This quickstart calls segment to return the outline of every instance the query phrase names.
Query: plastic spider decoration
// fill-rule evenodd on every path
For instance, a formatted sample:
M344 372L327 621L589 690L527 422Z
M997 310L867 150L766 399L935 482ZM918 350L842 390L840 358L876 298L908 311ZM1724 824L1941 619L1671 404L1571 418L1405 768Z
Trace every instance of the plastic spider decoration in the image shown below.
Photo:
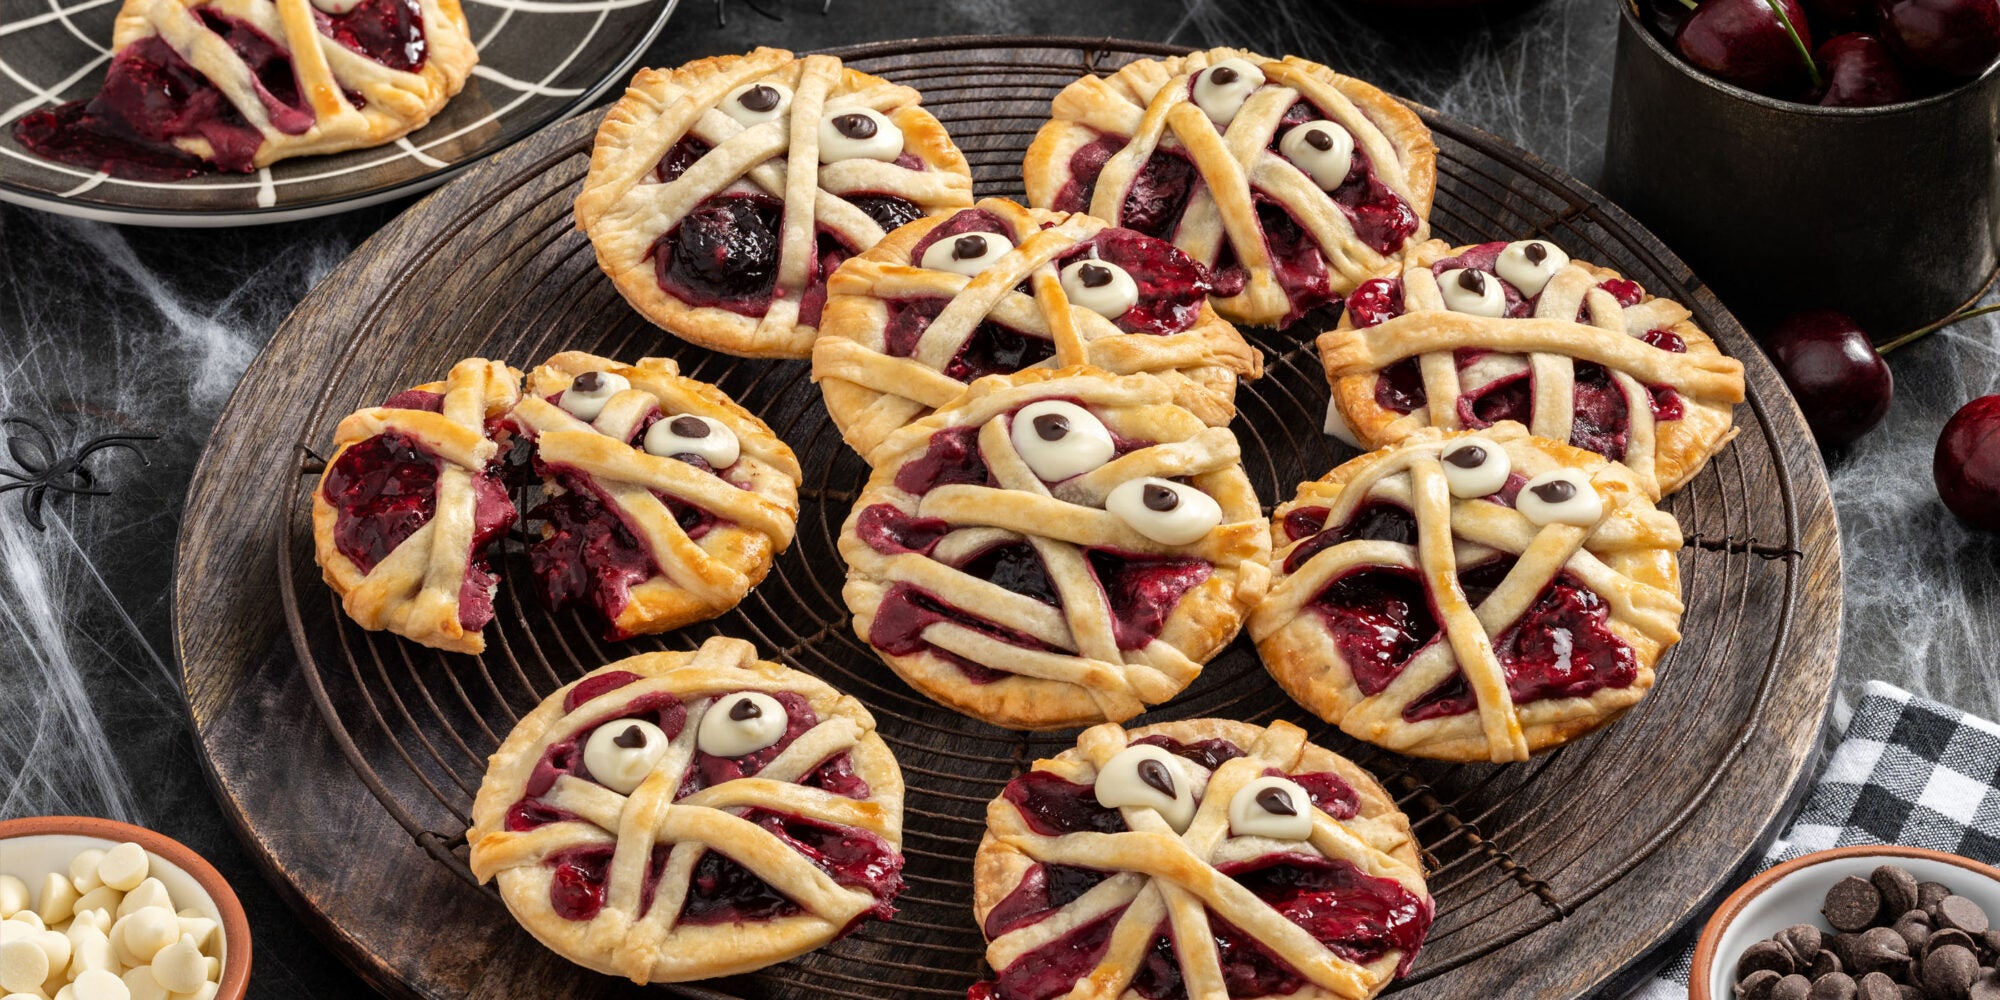
M783 16L775 11L767 8L756 0L744 0L745 5L758 14L770 20L777 21L784 20ZM727 27L727 6L728 0L716 0L716 10L718 21L718 27ZM830 11L833 0L823 0L820 12L823 16Z
M13 481L0 483L0 495L21 490L22 510L28 523L38 531L46 530L42 508L50 491L75 495L108 496L112 491L96 486L96 477L85 464L94 453L114 448L122 448L136 455L144 465L150 464L135 442L157 440L159 435L105 435L90 439L68 457L60 457L48 429L25 418L9 417L0 420L0 426L10 428L6 448L19 469L0 468L0 476Z

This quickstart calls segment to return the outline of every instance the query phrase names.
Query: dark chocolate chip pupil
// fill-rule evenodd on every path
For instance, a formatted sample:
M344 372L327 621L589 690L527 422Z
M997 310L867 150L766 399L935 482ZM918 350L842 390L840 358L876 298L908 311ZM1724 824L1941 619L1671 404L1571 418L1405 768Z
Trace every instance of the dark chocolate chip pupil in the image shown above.
M1113 275L1109 268L1100 264L1085 264L1078 269L1078 276L1081 283L1087 288L1097 288L1109 284L1113 279Z
M646 738L642 730L637 725L627 727L624 731L613 738L613 744L621 748L631 749L643 746L646 742Z
M1033 419L1033 426L1038 436L1045 441L1058 441L1069 433L1069 423L1067 418L1059 414L1043 414Z
M745 721L761 717L762 713L761 709L751 698L741 698L732 705L729 711L729 718L734 721Z
M1483 294L1486 287L1486 279L1483 272L1471 269L1464 269L1458 279L1458 284L1464 289L1476 293Z
M1138 762L1137 773L1142 782L1169 797L1175 797L1175 785L1171 774L1164 763L1151 759Z
M1331 135L1321 128L1314 128L1307 131L1304 141L1307 145L1322 152L1330 150L1334 144Z
M854 113L837 116L833 120L833 125L839 133L849 138L859 140L871 138L877 134L878 128L877 123L868 115Z
M575 377L571 387L583 393L595 393L602 387L604 381L599 372L587 372Z
M1213 83L1225 85L1233 83L1238 79L1239 73L1230 67L1217 67L1210 71Z
M711 429L705 421L693 416L681 416L672 420L669 425L669 429L677 435L686 438L705 438L711 433Z
M1142 500L1146 507L1157 512L1167 512L1176 509L1180 504L1180 499L1176 491L1170 488L1155 484L1146 484L1142 492Z
M1563 503L1573 498L1576 494L1576 488L1573 484L1565 480L1556 480L1536 487L1531 491L1542 501L1553 504Z
M1529 242L1524 246L1523 254L1531 263L1541 264L1548 256L1547 248L1539 242Z
M1465 469L1474 469L1486 464L1487 458L1485 450L1477 445L1465 445L1446 454L1443 459L1451 465Z
M983 236L969 234L956 238L953 247L953 258L957 260L968 260L980 258L986 254L987 242Z
M774 88L764 85L757 85L745 91L739 98L739 103L748 110L755 112L767 112L776 107L780 100L780 95Z
M1256 795L1256 803L1266 811L1275 814L1290 816L1297 815L1297 809L1288 791L1277 788L1267 788Z

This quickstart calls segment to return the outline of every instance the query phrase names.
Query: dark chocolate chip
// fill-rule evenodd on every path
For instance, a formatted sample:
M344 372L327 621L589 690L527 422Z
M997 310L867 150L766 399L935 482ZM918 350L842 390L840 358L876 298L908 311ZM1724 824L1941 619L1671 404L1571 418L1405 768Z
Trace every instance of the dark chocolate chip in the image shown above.
M1576 488L1569 480L1557 479L1532 488L1530 492L1543 501L1552 504L1559 504L1567 501L1576 495Z
M840 134L851 139L864 140L876 136L879 126L871 116L859 113L851 113L837 116L832 119L832 124Z
M2000 1000L2000 969L1989 968L1984 970L1981 976L1972 986L1968 994L1970 1000Z
M1108 267L1097 263L1087 263L1078 268L1078 279L1084 287L1091 288L1103 287L1113 281L1114 275Z
M1460 287L1476 294L1484 294L1486 286L1486 277L1483 272L1470 268L1462 269L1457 281Z
M1910 956L1907 944L1899 934L1888 928L1874 927L1860 933L1860 940L1853 961L1846 961L1850 971L1880 971L1891 972L1909 962Z
M1217 84L1226 85L1233 83L1239 78L1238 72L1232 68L1224 66L1211 69L1209 75L1212 82Z
M1840 959L1833 951L1822 949L1813 958L1806 972L1808 976L1816 981L1826 975L1845 971Z
M669 425L669 429L675 434L684 438L703 438L709 436L712 429L707 423L698 417L688 416L681 416L673 419Z
M1812 994L1812 984L1805 976L1794 974L1780 979L1773 987L1769 995L1770 1000L1807 1000Z
M1873 972L1861 977L1857 984L1857 1000L1900 1000L1900 991L1898 985L1888 976L1879 972Z
M2000 929L1990 929L1980 936L1986 950L1990 956L2000 958Z
M1837 972L1818 977L1813 980L1810 996L1811 1000L1856 1000L1857 986L1855 980L1843 973Z
M977 259L985 255L987 251L987 242L985 237L977 234L968 234L958 237L953 244L952 257L956 260L966 260Z
M1926 1000L1926 995L1921 988L1907 984L1899 984L1897 988L1899 997L1903 1000Z
M1069 428L1069 422L1067 418L1059 414L1043 414L1033 419L1033 426L1038 436L1044 441L1056 441L1067 435Z
M612 738L614 745L621 748L630 749L641 747L647 742L643 731L636 725L632 725Z
M1456 467L1467 469L1475 469L1485 464L1488 456L1484 448L1477 445L1465 445L1450 451L1443 456L1444 461Z
M1862 971L1855 968L1854 958L1860 946L1860 935L1852 932L1838 932L1831 938L1828 947L1840 957L1846 970L1855 975L1861 975Z
M572 387L582 393L592 393L598 391L604 381L600 373L593 371L580 374L572 381Z
M1929 916L1924 911L1913 909L1905 913L1894 922L1893 928L1904 937L1913 953L1922 949L1932 934Z
M1142 501L1148 509L1158 512L1167 512L1176 509L1181 503L1177 492L1170 488L1156 484L1146 484L1142 491Z
M1950 895L1936 903L1937 924L1941 928L1953 928L1975 935L1984 934L1991 926L1987 914L1972 900L1962 896Z
M1772 970L1781 976L1791 974L1796 967L1789 950L1776 941L1764 940L1748 946L1740 957L1736 969L1737 979L1744 979L1756 970Z
M729 718L735 721L745 721L761 717L762 711L759 705L752 699L746 697L738 700L730 707Z
M1922 968L1923 987L1928 995L1939 1000L1965 1000L1981 971L1971 951L1962 947L1952 945L1936 949L1925 958Z
M1924 882L1919 884L1918 907L1927 911L1932 911L1939 901L1952 894L1949 887L1937 882Z
M1290 794L1282 788L1267 788L1259 793L1256 797L1257 804L1266 811L1277 815L1293 816L1299 814Z
M1545 245L1537 241L1532 241L1525 244L1523 248L1523 254L1531 263L1540 264L1548 257L1548 250Z
M1961 947L1976 955L1979 948L1979 940L1972 935L1956 928L1946 928L1935 933L1925 942L1921 953L1925 955L1942 947L1953 946ZM1912 949L1913 954L1918 954L1918 949Z
M779 92L770 86L759 84L744 91L737 99L744 108L754 112L767 112L778 106L781 99Z
M1802 969L1807 968L1822 949L1822 935L1818 928L1809 924L1799 924L1785 929L1774 935L1773 939L1785 946L1793 959L1795 967Z
M1918 881L1912 874L1902 867L1894 865L1881 865L1870 874L1870 881L1881 894L1883 901L1883 913L1888 914L1902 914L1917 908Z
M1305 134L1303 141L1312 148L1323 152L1332 149L1333 141L1330 135L1322 128L1309 128Z
M1882 895L1868 880L1853 875L1840 880L1827 892L1821 913L1836 930L1860 932L1873 926L1882 907Z
M1767 1000L1773 987L1782 977L1779 973L1768 969L1760 969L1741 979L1734 987L1734 993L1738 1000Z
M1176 797L1174 780L1166 765L1158 760L1147 759L1139 762L1137 766L1137 774L1143 782L1170 798Z

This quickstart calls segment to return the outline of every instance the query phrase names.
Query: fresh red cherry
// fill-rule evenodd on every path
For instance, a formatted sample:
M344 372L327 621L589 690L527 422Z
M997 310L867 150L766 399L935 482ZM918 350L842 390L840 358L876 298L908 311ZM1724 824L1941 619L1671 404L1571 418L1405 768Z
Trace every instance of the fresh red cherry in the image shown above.
M1813 46L1806 15L1797 0L1777 0L1799 38L1795 41L1769 0L1705 0L1684 22L1675 39L1676 48L1690 63L1720 79L1768 96L1787 97L1805 93L1813 83L1805 54Z
M1891 402L1894 382L1889 368L1864 331L1849 316L1831 309L1812 309L1791 316L1774 328L1764 341L1765 350L1794 395L1817 441L1823 446L1845 444L1860 437L1883 419Z
M2000 394L1978 397L1961 408L1945 425L1934 452L1933 476L1939 495L1948 509L1968 525L1982 531L2000 533Z
M1888 48L1879 38L1861 33L1846 33L1827 40L1814 54L1820 65L1825 85L1818 104L1831 107L1869 107L1897 103L1909 99L1909 89Z
M1940 73L1956 79L1971 79L1983 73L2000 54L2000 0L1877 0L1884 40L1910 66Z

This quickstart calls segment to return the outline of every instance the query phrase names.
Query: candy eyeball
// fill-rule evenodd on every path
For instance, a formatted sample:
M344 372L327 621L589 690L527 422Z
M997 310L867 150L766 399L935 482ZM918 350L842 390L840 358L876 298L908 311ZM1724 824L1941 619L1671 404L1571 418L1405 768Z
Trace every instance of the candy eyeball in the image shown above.
M1221 522L1221 508L1211 496L1193 487L1157 477L1142 477L1119 484L1106 496L1105 509L1147 538L1164 545L1187 545L1199 541Z
M1468 499L1492 495L1503 488L1511 472L1511 459L1499 445L1486 437L1469 437L1450 440L1439 455L1449 491L1455 498Z
M1266 82L1265 75L1259 67L1241 58L1228 58L1220 61L1200 72L1195 78L1192 89L1192 100L1217 126L1226 127L1238 112L1249 95Z
M1003 235L991 232L977 231L937 240L926 249L920 261L923 268L948 271L968 276L976 276L1013 249L1013 244Z
M1113 320L1127 311L1138 301L1138 284L1125 269L1113 263L1094 259L1082 259L1064 266L1060 273L1061 284L1070 302Z
M1498 281L1482 271L1466 268L1454 268L1437 275L1437 282L1445 307L1452 311L1478 316L1497 318L1505 314L1507 307L1506 296Z
M1511 242L1498 256L1495 268L1497 274L1520 291L1523 296L1531 298L1541 293L1553 276L1570 262L1569 255L1545 239Z
M1160 747L1148 744L1128 746L1108 761L1095 778L1094 791L1098 804L1106 808L1143 808L1156 810L1176 833L1184 833L1191 822L1197 809L1188 777L1175 757Z
M740 692L718 698L702 716L697 733L697 750L717 757L740 757L774 745L783 735L789 724L788 716L782 704L770 695L759 692Z
M1330 191L1343 184L1353 167L1354 139L1343 127L1329 121L1314 121L1294 127L1280 140L1279 152L1306 173L1319 188Z
M1524 485L1516 499L1516 508L1537 526L1560 523L1583 527L1592 527L1601 519L1603 511L1602 500L1586 476L1577 469L1558 469L1532 478Z
M650 454L661 457L692 455L700 458L714 471L734 465L740 456L740 444L734 432L719 420L690 413L661 418L649 427L643 439L644 450Z
M1246 783L1232 797L1228 811L1231 836L1253 836L1292 841L1303 841L1310 836L1313 826L1311 801L1303 788L1291 780L1277 776L1264 776Z
M652 723L636 718L605 723L592 732L585 745L584 763L591 776L606 787L622 795L629 795L641 784L667 750L669 741L665 733Z
M904 143L902 131L886 116L867 107L828 111L823 115L819 129L819 156L821 163L828 164L851 159L863 158L892 162L902 154Z
M590 371L578 374L557 400L559 406L580 420L594 421L611 397L630 388L630 382L625 377L611 372Z
M1035 475L1046 482L1055 483L1098 468L1111 460L1115 453L1115 443L1110 431L1096 416L1077 404L1059 400L1045 400L1029 404L1013 414L1010 434L1014 448Z
M721 106L724 113L746 127L780 119L789 111L794 93L782 84L751 83L740 86L729 92Z

